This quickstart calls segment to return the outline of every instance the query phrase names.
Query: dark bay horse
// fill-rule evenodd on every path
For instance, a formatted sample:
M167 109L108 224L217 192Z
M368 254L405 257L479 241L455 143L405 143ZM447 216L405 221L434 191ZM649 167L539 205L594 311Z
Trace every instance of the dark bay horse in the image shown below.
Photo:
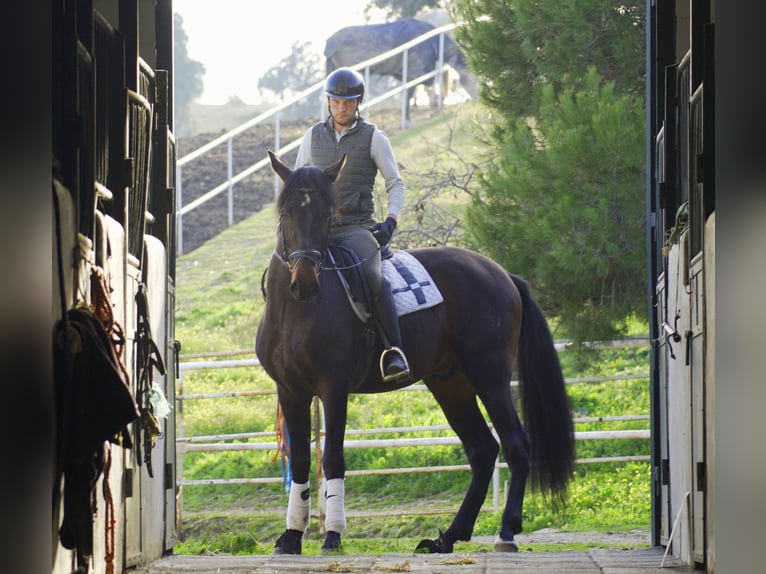
M525 281L481 255L461 248L437 247L409 251L427 268L445 300L436 306L400 317L404 348L416 381L422 380L434 396L463 445L473 474L466 495L450 526L436 538L422 540L417 550L450 553L456 541L469 541L492 476L499 447L480 410L477 399L483 403L496 432L512 477L494 550L517 551L514 535L522 531L522 505L527 479L549 496L563 497L574 466L573 425L562 373L548 326ZM301 539L309 520L309 494L311 410L312 397L318 396L323 404L326 432L322 465L327 482L326 535L322 551L338 550L345 521L343 480L345 472L343 447L349 394L386 392L406 385L383 384L376 360L383 348L377 342L373 348L365 343L365 325L351 309L338 275L328 268L328 246L335 207L332 186L346 158L324 170L309 166L293 171L269 151L273 169L285 182L276 203L279 217L275 251L268 269L265 285L266 307L257 330L256 353L263 367L275 382L291 441L292 486L287 509L287 528L277 541L274 553L301 553ZM518 355L526 432L515 409L510 386L512 367Z
M327 38L324 53L326 60L326 70L327 74L340 67L351 66L393 49L434 29L433 25L421 20L410 18L385 23L344 27ZM409 49L407 53L407 81L435 70L439 61L439 39L438 34ZM475 79L468 69L463 55L454 41L445 34L444 41L443 63L450 65L460 75L461 81L471 93L475 83ZM377 75L393 77L401 81L403 77L403 54L398 54L370 67L370 72ZM413 97L415 86L408 90L406 117L409 120L409 100ZM424 83L429 86L434 82L432 77Z

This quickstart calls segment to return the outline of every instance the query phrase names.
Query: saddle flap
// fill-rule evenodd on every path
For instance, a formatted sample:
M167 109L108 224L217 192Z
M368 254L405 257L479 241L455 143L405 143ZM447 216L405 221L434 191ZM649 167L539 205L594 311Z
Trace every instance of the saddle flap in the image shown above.
M329 249L329 255L334 268L343 285L351 306L361 321L367 323L371 318L371 295L365 278L361 261L355 251L346 247L338 245L331 245Z

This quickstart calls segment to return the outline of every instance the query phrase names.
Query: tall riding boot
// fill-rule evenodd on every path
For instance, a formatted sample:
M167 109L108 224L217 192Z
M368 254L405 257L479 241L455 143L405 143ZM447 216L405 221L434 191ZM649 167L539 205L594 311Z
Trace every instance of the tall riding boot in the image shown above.
M392 292L388 281L383 279L381 290L375 305L375 315L382 337L385 349L380 358L380 368L384 382L400 382L409 381L411 374L407 360L402 349L402 341L398 318Z

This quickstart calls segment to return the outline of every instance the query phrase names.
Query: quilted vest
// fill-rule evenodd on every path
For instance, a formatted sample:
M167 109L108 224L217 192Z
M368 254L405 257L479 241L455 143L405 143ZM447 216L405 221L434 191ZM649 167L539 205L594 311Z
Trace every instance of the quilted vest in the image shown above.
M334 225L345 225L355 223L369 223L373 221L374 206L373 191L377 168L371 157L371 140L376 126L359 119L356 126L348 130L338 143L336 141L334 128L327 122L315 125L312 131L311 152L313 163L320 168L325 168L341 158L343 154L347 154L346 165L334 185L339 209L339 218L335 221Z

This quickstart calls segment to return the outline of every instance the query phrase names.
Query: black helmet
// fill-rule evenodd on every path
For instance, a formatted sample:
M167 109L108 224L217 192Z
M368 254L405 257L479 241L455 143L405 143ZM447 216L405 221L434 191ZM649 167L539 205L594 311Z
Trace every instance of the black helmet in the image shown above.
M364 95L365 88L363 77L357 72L347 67L343 67L337 69L329 74L325 82L325 96L341 99L353 99L357 98L361 101Z

